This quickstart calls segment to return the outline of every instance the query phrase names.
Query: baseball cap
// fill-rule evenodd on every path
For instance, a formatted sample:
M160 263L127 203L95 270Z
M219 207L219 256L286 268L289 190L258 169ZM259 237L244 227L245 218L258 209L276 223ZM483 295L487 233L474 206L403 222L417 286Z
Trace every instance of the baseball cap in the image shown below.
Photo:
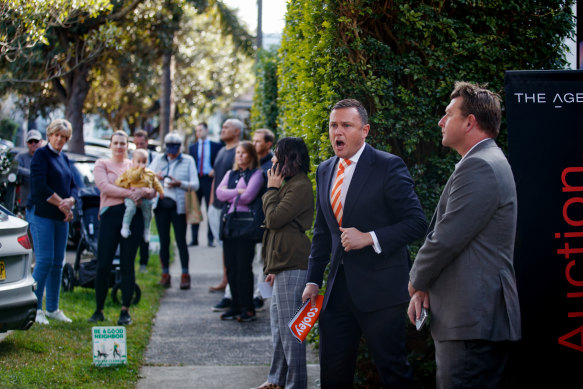
M27 142L31 140L38 140L38 141L42 140L42 136L40 132L36 130L31 130L27 132L26 142Z

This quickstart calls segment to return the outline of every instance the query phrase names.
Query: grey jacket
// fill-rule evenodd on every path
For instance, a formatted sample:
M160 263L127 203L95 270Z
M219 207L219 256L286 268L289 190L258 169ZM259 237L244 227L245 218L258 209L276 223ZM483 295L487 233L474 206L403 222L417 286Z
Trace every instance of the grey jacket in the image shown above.
M429 228L429 233L415 260L410 273L410 280L416 289L429 292L432 336L438 341L480 339L493 341L518 340L521 335L520 311L513 264L513 255L517 214L517 197L512 171L503 153L492 138L479 144L464 157L446 184Z
M181 186L174 188L164 188L164 196L176 200L176 210L177 214L185 214L185 192L189 190L194 191L198 190L199 186L199 181L197 171L192 156L182 153L174 160L170 162L165 154L157 155L148 167L157 174L160 173L164 176L171 176L178 180L182 181Z

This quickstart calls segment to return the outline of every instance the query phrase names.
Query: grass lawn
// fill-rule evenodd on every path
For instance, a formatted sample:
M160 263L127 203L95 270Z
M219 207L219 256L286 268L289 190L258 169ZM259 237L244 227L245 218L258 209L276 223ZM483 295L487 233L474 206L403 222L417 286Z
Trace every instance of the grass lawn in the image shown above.
M47 326L36 324L28 331L14 331L0 343L0 388L134 388L137 383L139 372L150 336L154 319L164 289L158 285L160 271L159 256L150 254L147 274L136 272L136 280L142 291L142 296L138 305L129 308L134 323L126 328L128 365L109 367L97 367L93 366L91 329L94 324L87 321L95 309L95 290L76 287L73 292L61 292L60 307L73 322L68 324L49 319L51 325ZM104 313L107 320L97 326L116 326L121 306L114 303L108 294L105 306Z

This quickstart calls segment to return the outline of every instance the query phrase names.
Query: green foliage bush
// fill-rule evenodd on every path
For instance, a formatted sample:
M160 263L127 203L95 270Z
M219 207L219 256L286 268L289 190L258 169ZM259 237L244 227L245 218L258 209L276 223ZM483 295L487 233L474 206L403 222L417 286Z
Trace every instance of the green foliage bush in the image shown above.
M443 114L455 81L460 80L482 83L503 96L504 72L508 70L529 69L560 69L566 67L564 39L574 34L574 20L571 10L573 0L452 0L448 1L426 0L415 1L397 0L378 1L374 0L299 0L289 2L283 39L279 53L278 84L278 120L281 134L305 137L315 165L333 155L326 132L330 107L341 98L355 98L363 102L370 115L371 131L367 140L373 146L401 156L407 164L416 182L416 189L426 213L430 217L444 185L459 156L441 146L441 132L436 124ZM429 335L425 334L427 338L412 360L420 386L430 386L434 371L430 366ZM355 380L359 388L374 385L366 366L359 362L358 376ZM497 142L505 149L507 131L504 124Z
M2 118L1 120L0 118L0 138L12 141L14 137L19 126L16 122L10 119L6 118Z
M277 98L278 94L277 85L277 76L278 60L277 49L261 50L258 52L257 61L255 69L256 78L254 92L253 102L250 119L252 124L252 130L263 128L268 128L277 133L277 121L278 113Z

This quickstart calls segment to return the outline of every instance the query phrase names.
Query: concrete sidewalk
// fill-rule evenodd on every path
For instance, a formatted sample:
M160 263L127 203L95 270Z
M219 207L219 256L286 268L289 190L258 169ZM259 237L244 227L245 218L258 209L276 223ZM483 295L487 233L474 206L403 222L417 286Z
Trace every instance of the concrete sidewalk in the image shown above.
M201 246L189 247L192 288L186 291L178 289L180 278L180 260L176 258L171 267L172 287L166 291L162 299L146 354L144 366L140 369L139 389L154 388L208 388L243 389L256 387L266 380L271 358L271 336L269 324L269 300L265 301L265 310L259 311L257 321L249 323L240 323L236 321L221 321L217 312L212 312L211 308L222 298L222 293L209 293L208 287L217 284L222 277L222 249L208 247L206 240L206 223L202 224L199 232ZM316 353L309 349L308 354L308 388L319 388L319 367ZM191 235L188 230L188 242Z

